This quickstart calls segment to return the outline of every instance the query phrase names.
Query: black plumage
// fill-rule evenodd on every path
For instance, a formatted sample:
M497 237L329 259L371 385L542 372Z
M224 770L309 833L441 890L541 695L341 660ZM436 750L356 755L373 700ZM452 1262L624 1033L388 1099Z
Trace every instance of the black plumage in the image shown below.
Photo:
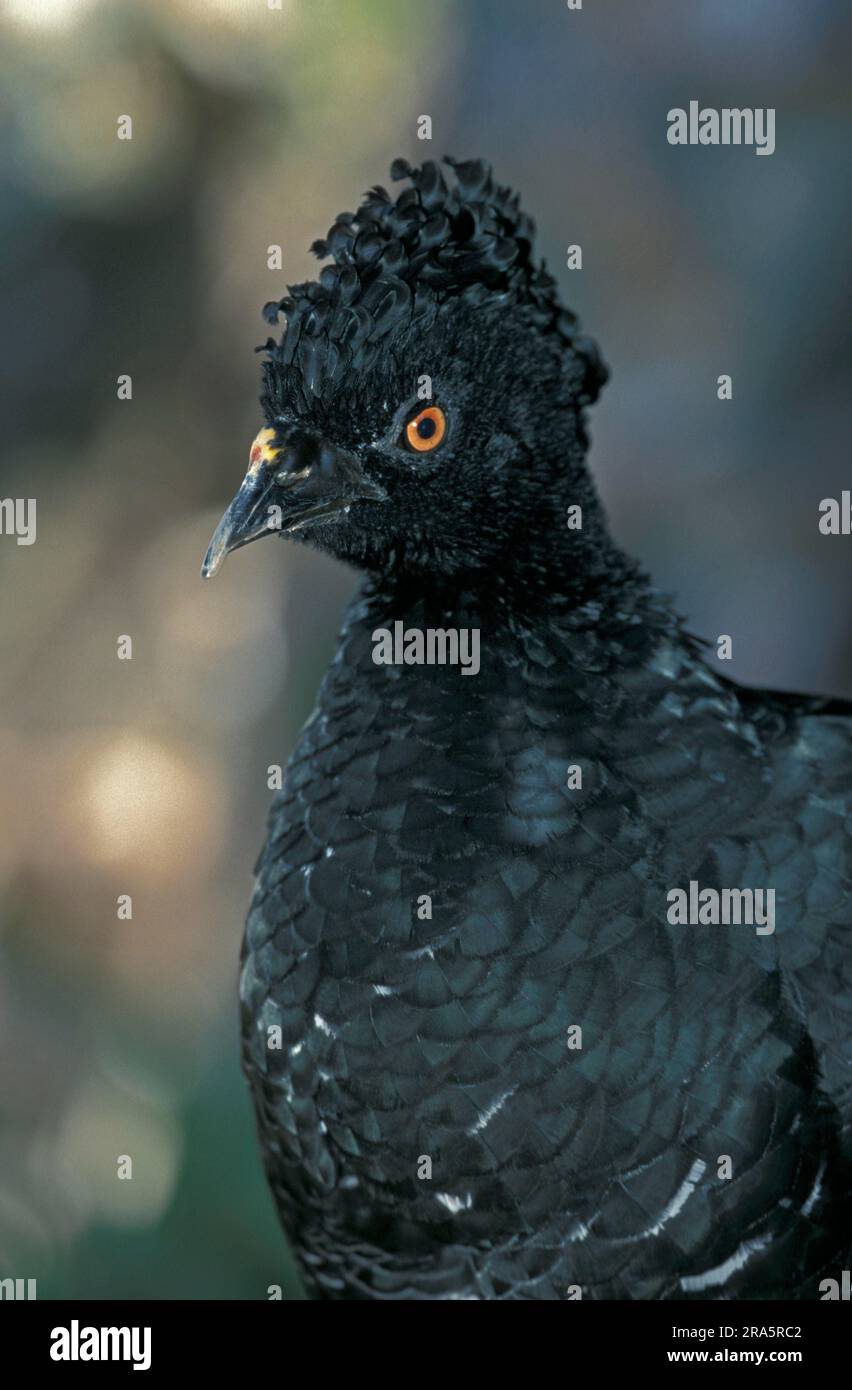
M339 646L273 806L245 934L241 981L243 1049L269 1182L311 1291L330 1298L820 1298L820 1283L849 1267L849 1150L852 1113L852 982L846 939L852 915L852 705L741 688L714 672L667 603L611 540L585 464L585 411L607 377L598 351L559 302L554 280L533 260L533 224L480 160L414 169L396 160L391 176L410 180L396 201L377 187L314 248L333 263L264 312L287 317L283 338L266 344L263 430L245 482L210 545L205 573L233 548L275 528L360 566L367 575L345 618ZM666 894L693 881L705 888L774 888L777 929L669 924ZM401 620L407 629L478 629L482 666L375 664L373 634ZM405 444L424 375L447 426L441 446L421 454ZM566 520L580 506L582 529Z

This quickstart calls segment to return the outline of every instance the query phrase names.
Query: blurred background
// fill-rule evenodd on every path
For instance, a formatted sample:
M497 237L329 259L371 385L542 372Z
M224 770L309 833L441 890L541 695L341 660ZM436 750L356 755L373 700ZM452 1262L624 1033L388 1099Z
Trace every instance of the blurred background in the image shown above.
M38 1278L38 1297L265 1298L271 1284L298 1298L298 1282L263 1181L238 1056L236 997L239 942L268 803L267 765L285 762L332 650L353 575L300 547L272 542L244 550L207 586L198 571L211 530L240 479L258 425L260 305L317 271L306 247L373 182L386 182L391 157L486 156L538 220L541 251L614 371L592 418L593 465L616 531L703 636L733 635L734 661L724 668L744 681L852 695L851 538L819 536L818 501L849 487L850 8L840 0L586 0L582 12L548 0L138 0L5 0L0 5L0 205L2 497L37 498L37 544L0 536L0 1277ZM776 152L668 146L665 114L689 103L776 108ZM416 140L418 115L433 117L432 144ZM733 401L716 400L719 374L733 376ZM565 269L571 243L583 245L583 271ZM133 1157L133 1181L116 1180L118 1155ZM133 140L116 139L120 116L132 115ZM271 245L283 248L283 271L267 268ZM120 636L132 636L132 661L117 659ZM118 918L120 894L132 896L132 920ZM132 377L132 400L117 398L122 374Z

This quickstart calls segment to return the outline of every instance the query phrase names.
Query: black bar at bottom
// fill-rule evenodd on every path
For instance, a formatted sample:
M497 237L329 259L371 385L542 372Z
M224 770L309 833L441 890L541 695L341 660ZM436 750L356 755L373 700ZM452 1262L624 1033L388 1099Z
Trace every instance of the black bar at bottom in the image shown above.
M338 1356L345 1374L388 1376L462 1373L469 1356L472 1375L481 1383L485 1361L512 1352L531 1377L593 1369L602 1373L713 1365L748 1365L761 1372L785 1365L813 1375L846 1364L852 1327L849 1302L572 1302L534 1324L480 1323L476 1311L450 1313L450 1323L435 1323L436 1312L391 1315L359 1305L347 1313L330 1304L263 1302L0 1302L0 1339L5 1367L52 1376L140 1373L148 1379L209 1373L252 1389L292 1374L304 1379L306 1359L326 1379ZM387 1338L396 1330L406 1335L390 1358Z

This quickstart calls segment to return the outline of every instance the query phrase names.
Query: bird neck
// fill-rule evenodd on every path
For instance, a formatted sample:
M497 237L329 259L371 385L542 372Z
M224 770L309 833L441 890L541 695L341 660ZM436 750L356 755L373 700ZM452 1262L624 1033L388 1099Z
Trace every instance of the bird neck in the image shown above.
M479 612L492 624L531 628L584 612L590 604L659 607L660 601L640 567L611 538L604 511L591 478L585 473L573 479L569 488L543 489L534 506L519 508L518 513L500 523L499 541L473 565L455 569L439 565L397 563L397 557L371 573L369 592L384 596L390 606L406 610L422 601L430 611L464 609Z

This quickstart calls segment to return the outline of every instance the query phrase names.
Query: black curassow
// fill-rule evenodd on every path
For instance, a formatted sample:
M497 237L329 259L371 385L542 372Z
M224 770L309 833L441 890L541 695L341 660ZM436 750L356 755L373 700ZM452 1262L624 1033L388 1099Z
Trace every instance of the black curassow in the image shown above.
M534 224L481 160L414 167L397 159L390 175L409 182L397 200L377 186L312 249L330 264L263 312L287 328L265 347L264 419L243 484L212 539L203 573L212 574L228 551L278 530L365 570L332 663L273 805L244 940L241 986L244 1055L268 1179L309 1288L317 1297L378 1299L821 1298L820 1284L849 1268L852 987L847 940L852 914L852 706L841 701L744 689L712 670L669 606L611 539L586 466L585 413L608 373L532 251ZM669 908L677 889L719 902L775 902L772 918L682 921ZM479 636L479 662L462 663L453 642ZM396 661L378 661L379 644L403 634Z

